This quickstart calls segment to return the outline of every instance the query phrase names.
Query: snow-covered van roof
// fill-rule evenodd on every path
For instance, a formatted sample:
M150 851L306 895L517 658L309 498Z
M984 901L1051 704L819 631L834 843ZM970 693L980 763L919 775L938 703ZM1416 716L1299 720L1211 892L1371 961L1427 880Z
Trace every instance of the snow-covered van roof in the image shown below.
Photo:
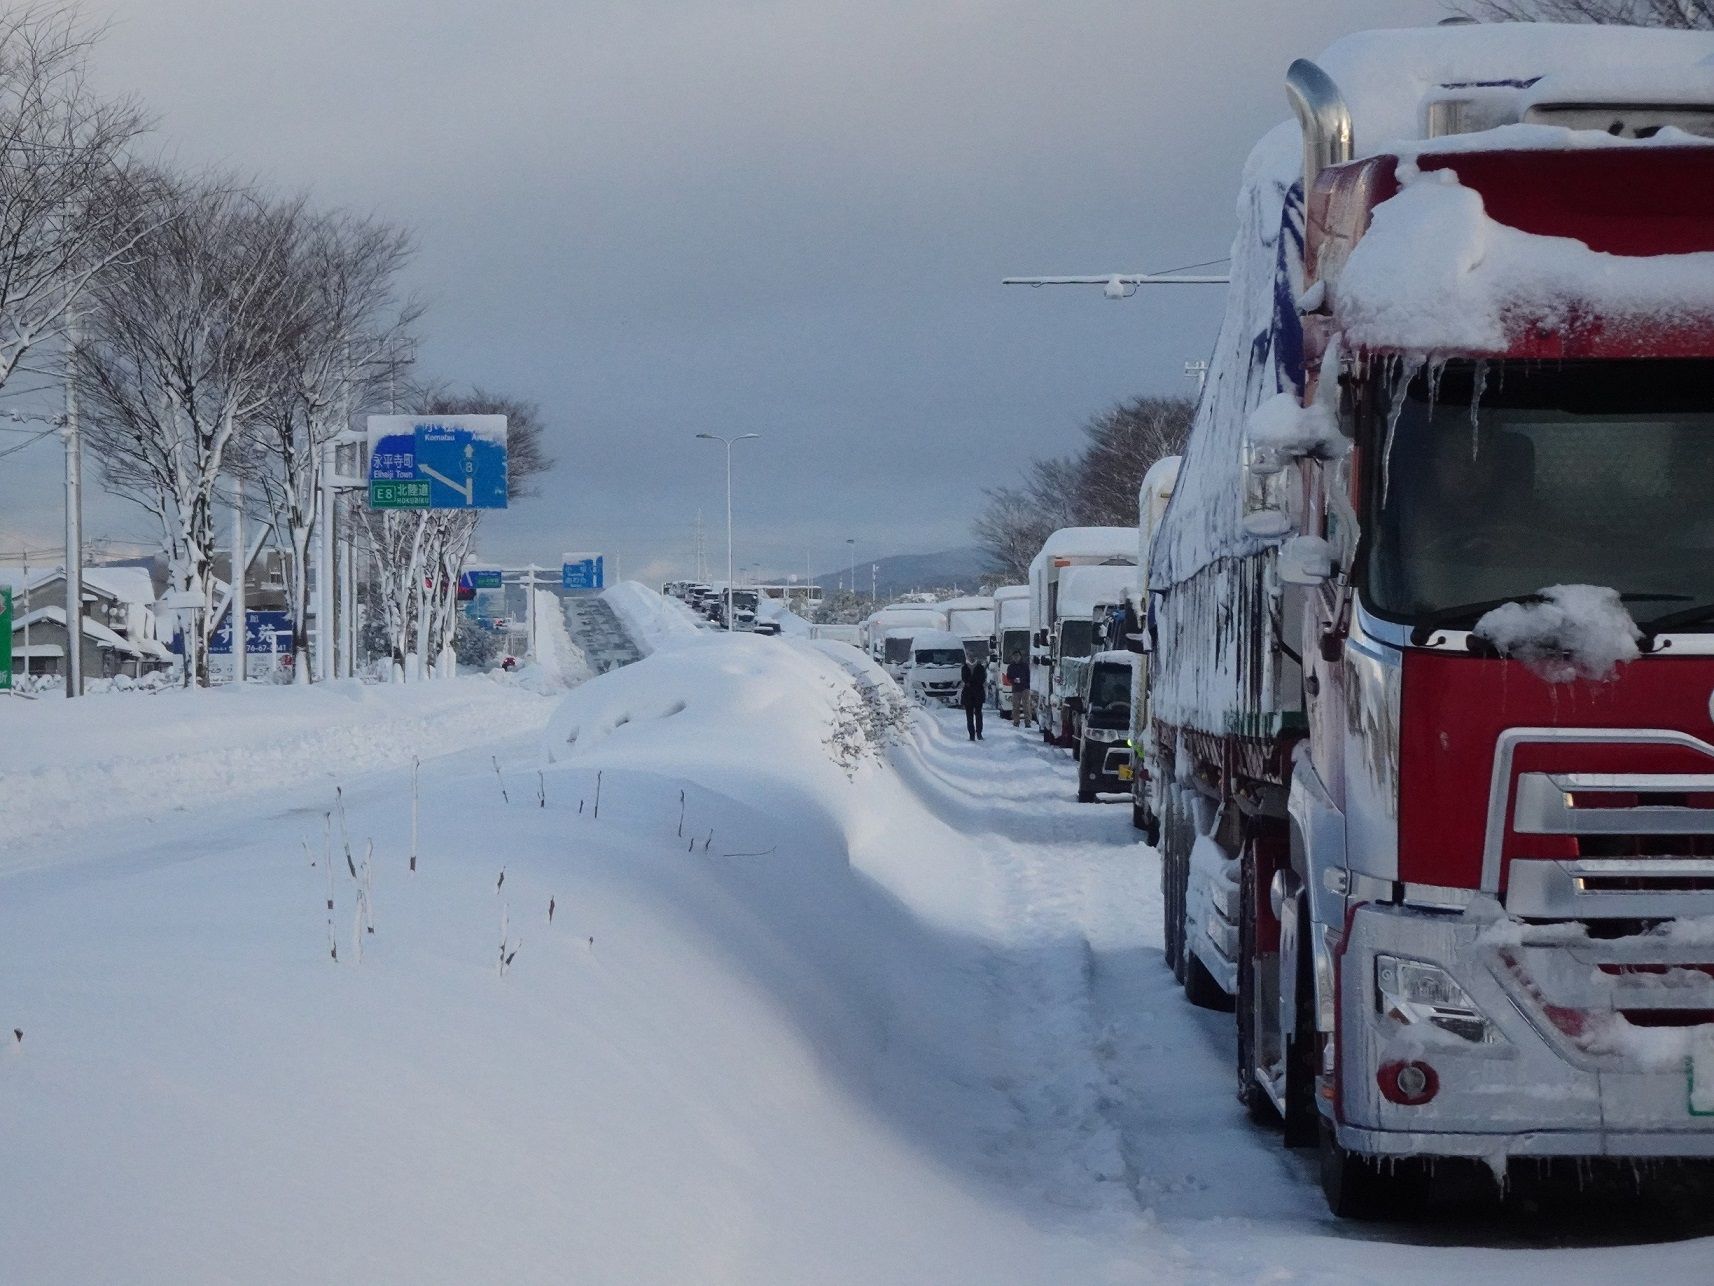
M1022 599L1027 599L1030 595L1030 587L1026 585L1005 585L995 589L993 597L996 603Z
M913 635L911 645L913 652L926 649L947 650L956 650L962 653L964 640L955 634L942 630L920 630Z
M1280 539L1243 530L1245 427L1256 408L1280 392L1303 393L1303 332L1297 305L1304 287L1303 140L1298 124L1288 120L1262 138L1249 157L1240 182L1227 304L1175 491L1149 551L1149 585L1168 590L1221 558L1249 556ZM1525 23L1466 25L1357 33L1336 42L1314 59L1336 84L1351 112L1357 158L1388 152L1416 156L1433 120L1454 119L1467 101L1470 122L1497 125L1543 99L1555 84L1584 93L1599 84L1603 98L1653 102L1650 86L1663 81L1676 94L1698 79L1710 88L1701 102L1714 102L1714 33L1598 26ZM1473 140L1440 138L1434 148L1470 147Z
M893 604L874 612L865 622L878 628L898 624L920 624L937 621L942 628L945 623L945 617L938 607L921 604Z
M1080 559L1135 558L1135 531L1128 527L1076 527L1059 529L1048 536L1032 563L1032 571L1058 558Z
M1088 618L1100 605L1112 606L1123 602L1127 595L1135 596L1140 582L1139 568L1132 566L1081 565L1063 569L1060 574L1056 611L1061 618Z

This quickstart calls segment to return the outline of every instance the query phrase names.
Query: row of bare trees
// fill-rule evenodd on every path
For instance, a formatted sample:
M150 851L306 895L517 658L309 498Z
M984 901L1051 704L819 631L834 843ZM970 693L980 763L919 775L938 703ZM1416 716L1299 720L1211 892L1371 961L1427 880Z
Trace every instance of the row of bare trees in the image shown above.
M206 682L209 641L220 619L213 574L216 517L238 485L283 557L297 676L307 681L309 582L326 446L362 416L405 400L426 413L512 413L510 456L515 495L527 492L529 475L546 467L540 413L532 406L477 391L461 398L411 379L412 332L423 310L400 284L414 249L410 233L375 217L315 209L305 197L280 198L230 175L187 176L137 158L148 122L135 102L100 100L85 74L96 36L68 5L38 2L0 16L0 385L50 356L70 366L86 443L111 489L137 503L156 519L169 570L168 597L184 637L186 682ZM392 658L400 668L410 652L446 658L455 625L454 588L475 531L475 515L404 513L368 517L371 607L385 617ZM233 550L234 576L242 574L244 551Z
M1083 427L1085 440L1080 450L1068 455L1035 460L1026 467L1019 483L989 489L972 531L988 562L988 571L1000 584L1025 581L1030 563L1053 531L1072 526L1135 526L1138 520L1138 493L1144 473L1159 459L1182 452L1195 406L1189 399L1170 397L1138 397L1116 405L1090 418Z
M1456 12L1465 16L1497 20L1519 21L1540 20L1560 22L1714 30L1714 0L1478 0L1473 4L1460 3L1449 6Z

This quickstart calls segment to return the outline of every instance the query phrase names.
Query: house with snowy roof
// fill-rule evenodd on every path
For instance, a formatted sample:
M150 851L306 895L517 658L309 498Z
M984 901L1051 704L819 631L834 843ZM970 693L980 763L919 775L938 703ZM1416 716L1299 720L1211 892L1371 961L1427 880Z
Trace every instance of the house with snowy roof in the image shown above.
M157 595L153 580L145 567L93 567L84 568L79 643L85 677L141 676L170 666L176 659L161 638L155 607ZM0 568L0 583L10 587L13 597L12 637L14 666L21 672L35 677L63 674L72 631L68 630L65 603L65 574L62 566L24 573L21 568Z

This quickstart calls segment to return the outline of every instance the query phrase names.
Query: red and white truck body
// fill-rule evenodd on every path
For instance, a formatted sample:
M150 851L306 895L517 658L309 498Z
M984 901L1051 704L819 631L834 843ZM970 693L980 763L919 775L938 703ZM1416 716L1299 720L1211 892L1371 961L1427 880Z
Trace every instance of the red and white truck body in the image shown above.
M1414 1158L1475 1158L1502 1172L1515 1158L1714 1159L1714 487L1714 33L1503 24L1363 34L1291 68L1288 91L1299 118L1261 143L1246 170L1227 315L1170 505L1151 543L1150 808L1161 824L1168 957L1195 1002L1236 1006L1239 1095L1256 1116L1283 1116L1288 1143L1319 1139L1329 1202L1338 1213L1366 1214L1404 1197Z

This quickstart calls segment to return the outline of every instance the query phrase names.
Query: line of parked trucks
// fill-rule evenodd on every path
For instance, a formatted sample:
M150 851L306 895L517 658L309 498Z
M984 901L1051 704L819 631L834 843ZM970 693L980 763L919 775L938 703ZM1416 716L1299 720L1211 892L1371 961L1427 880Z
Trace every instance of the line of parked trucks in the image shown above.
M1142 484L1137 528L1061 530L1045 542L1025 584L996 591L985 628L952 631L993 650L1000 710L1023 698L1004 679L1005 664L1028 657L1031 716L1044 739L1078 750L1080 798L1129 789L1134 822L1161 852L1166 959L1192 1003L1235 1013L1237 1098L1290 1145L1317 1147L1328 1205L1339 1215L1406 1217L1447 1183L1559 1168L1585 1181L1706 1180L1714 1145L1714 457L1714 33L1503 23L1362 34L1289 68L1286 93L1297 117L1261 141L1245 170L1226 312L1184 457L1160 462ZM870 650L897 665L890 612L868 622Z

